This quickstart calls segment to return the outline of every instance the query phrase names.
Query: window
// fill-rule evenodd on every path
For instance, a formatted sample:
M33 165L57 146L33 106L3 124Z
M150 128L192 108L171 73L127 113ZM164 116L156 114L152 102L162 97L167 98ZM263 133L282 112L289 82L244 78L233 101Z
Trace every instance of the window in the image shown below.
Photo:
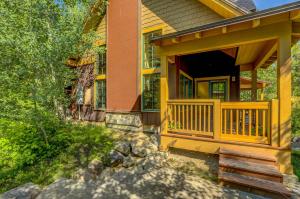
M105 48L104 52L98 54L98 62L96 68L96 75L105 75L106 73L106 50ZM104 46L103 46L104 48L106 47Z
M226 80L219 80L215 81L210 81L210 98L215 99L222 99L220 100L225 101L227 98L227 84Z
M144 69L155 68L159 68L160 66L160 57L158 53L158 47L151 43L150 42L151 39L155 37L160 36L162 33L161 29L156 31L150 32L149 33L145 33L143 37L144 42L143 43L144 56L143 57L143 67Z
M103 80L96 80L96 109L105 109L106 107L106 81L105 79Z
M180 74L179 83L179 94L180 98L184 99L193 98L193 82L192 78L189 77L183 73Z
M160 74L156 73L157 74L148 74L143 76L143 91L142 98L143 110L153 111L161 109L160 108Z

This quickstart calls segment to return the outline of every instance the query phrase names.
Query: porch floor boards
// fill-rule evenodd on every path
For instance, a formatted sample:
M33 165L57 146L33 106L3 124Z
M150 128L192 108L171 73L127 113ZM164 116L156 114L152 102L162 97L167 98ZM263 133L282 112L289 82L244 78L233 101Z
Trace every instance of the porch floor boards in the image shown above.
M218 177L220 182L228 183L246 187L251 189L260 190L269 193L280 195L284 197L290 197L291 195L290 191L282 184L283 180L283 175L280 173L278 165L274 157L266 156L259 154L242 153L238 151L230 150L221 148L219 152L219 175Z

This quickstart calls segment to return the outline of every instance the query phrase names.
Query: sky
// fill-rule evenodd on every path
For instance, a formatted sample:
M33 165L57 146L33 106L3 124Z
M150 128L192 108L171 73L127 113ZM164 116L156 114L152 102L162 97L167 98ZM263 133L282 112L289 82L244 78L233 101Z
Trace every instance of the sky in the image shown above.
M291 3L296 1L300 1L298 0L253 0L255 3L259 11L260 10L261 10L273 7L279 6L284 4Z

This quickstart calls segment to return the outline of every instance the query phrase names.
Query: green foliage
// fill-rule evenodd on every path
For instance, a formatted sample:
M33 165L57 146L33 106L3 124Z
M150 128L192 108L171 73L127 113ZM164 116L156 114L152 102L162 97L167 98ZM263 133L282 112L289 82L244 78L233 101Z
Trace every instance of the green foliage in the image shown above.
M297 175L300 181L300 151L293 151L292 154L292 163L294 170L295 175Z
M30 129L27 125L15 123L3 122L8 124L5 136L1 136L0 141L1 150L0 151L0 193L27 182L31 182L43 185L46 185L61 177L65 177L70 178L78 168L86 168L89 162L95 158L101 159L105 161L108 153L113 148L113 140L110 131L104 127L89 125L79 125L69 124L59 127L58 131L49 137L49 145L44 144L43 137L38 135L34 129Z

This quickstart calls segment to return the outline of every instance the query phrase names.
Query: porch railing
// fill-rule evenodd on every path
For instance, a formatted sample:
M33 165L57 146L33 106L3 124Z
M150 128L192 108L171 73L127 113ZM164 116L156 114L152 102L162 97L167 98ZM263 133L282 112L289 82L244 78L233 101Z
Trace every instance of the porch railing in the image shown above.
M221 139L249 142L269 144L270 143L271 121L271 115L270 102L221 102Z
M215 104L220 102L217 100L169 100L168 103L168 131L178 133L193 135L198 136L196 135L207 136L214 136L215 126L219 119L215 119L215 112L217 109Z
M195 136L204 136L216 139L235 141L256 143L265 144L271 144L271 142L277 142L276 139L276 117L277 113L272 113L277 110L277 101L269 102L220 102L220 100L212 100L188 99L186 100L169 100L167 103L167 107L168 133L174 133Z

